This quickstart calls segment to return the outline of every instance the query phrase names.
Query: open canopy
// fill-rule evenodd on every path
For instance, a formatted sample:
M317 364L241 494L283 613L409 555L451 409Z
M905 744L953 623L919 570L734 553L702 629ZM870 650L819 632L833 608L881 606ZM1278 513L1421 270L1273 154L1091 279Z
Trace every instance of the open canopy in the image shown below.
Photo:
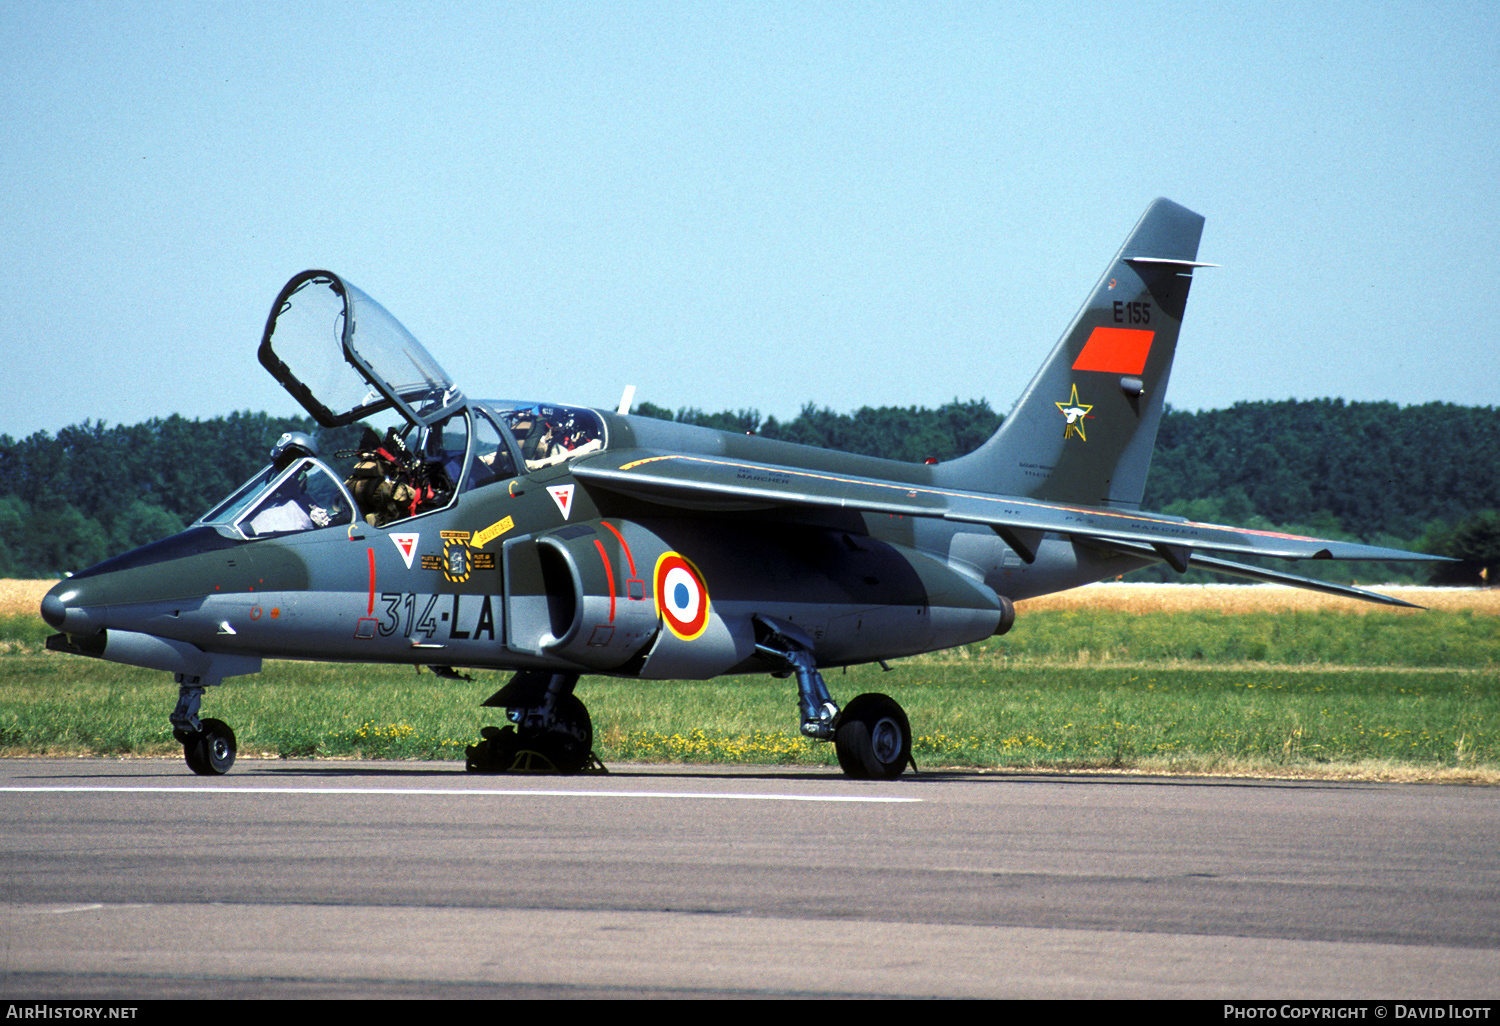
M465 400L443 368L391 314L360 290L328 271L309 270L295 276L282 290L270 314L258 353L260 361L317 422L329 428L352 423L374 412L392 408L413 425L429 425L455 411Z

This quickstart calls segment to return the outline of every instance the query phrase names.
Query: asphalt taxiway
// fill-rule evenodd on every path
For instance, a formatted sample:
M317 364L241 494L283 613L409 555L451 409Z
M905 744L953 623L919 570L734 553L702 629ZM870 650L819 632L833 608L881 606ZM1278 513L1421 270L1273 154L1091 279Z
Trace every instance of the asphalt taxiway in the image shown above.
M878 996L1486 999L1500 983L1500 790L1480 787L1058 775L925 773L889 783L852 782L829 770L617 766L609 775L566 778L469 776L457 764L242 761L224 778L195 777L176 761L0 759L0 995L11 999L296 996Z

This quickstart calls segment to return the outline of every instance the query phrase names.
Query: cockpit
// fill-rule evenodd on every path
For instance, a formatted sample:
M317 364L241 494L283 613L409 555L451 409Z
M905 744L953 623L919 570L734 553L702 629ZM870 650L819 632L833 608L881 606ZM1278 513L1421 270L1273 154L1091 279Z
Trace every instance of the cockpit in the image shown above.
M510 407L501 417L512 438L519 448L526 471L534 471L559 464L586 454L602 450L605 445L604 424L594 410L549 404Z
M463 409L431 425L388 428L383 438L366 425L365 440L357 451L339 454L355 461L345 481L365 521L375 527L448 506L461 493L550 467L605 448L605 425L597 413L589 409L557 405L468 401Z
M437 362L389 313L359 290L327 271L307 271L294 277L281 292L269 318L258 354L260 361L325 429L323 453L311 437L297 432L283 437L272 450L271 463L196 522L228 536L249 539L363 522L376 528L448 507L465 492L552 467L607 447L604 419L591 409L554 404L468 401Z
M274 463L258 473L217 506L199 519L195 525L219 527L250 540L269 536L353 523L356 505L348 492L331 469L315 457L303 456L280 468Z

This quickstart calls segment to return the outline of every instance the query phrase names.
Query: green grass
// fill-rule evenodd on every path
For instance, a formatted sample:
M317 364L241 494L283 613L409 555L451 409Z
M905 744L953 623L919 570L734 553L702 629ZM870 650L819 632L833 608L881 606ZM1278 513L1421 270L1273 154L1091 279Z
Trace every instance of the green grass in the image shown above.
M0 654L41 649L48 636L55 632L36 615L0 614Z
M1238 772L1500 779L1500 634L1494 617L1461 613L1125 613L1055 611L1034 613L1014 634L968 648L901 661L888 674L873 666L826 674L832 693L843 702L863 691L886 691L909 710L920 767L1112 768L1175 772ZM406 668L270 662L260 676L234 678L207 694L202 713L231 723L244 756L460 759L483 725L499 722L499 711L477 704L504 684L506 673L476 673L474 682L449 681ZM833 749L798 737L794 682L759 675L706 682L655 682L586 677L578 686L595 724L595 750L606 764L626 761L830 765ZM0 628L0 724L0 754L179 755L166 720L177 692L167 675L39 651L33 638Z
M1145 768L1202 771L1373 763L1440 768L1500 767L1500 675L1444 671L1318 671L1271 668L1090 667L1056 666L907 665L887 673L863 668L829 680L835 694L845 699L863 690L883 690L903 704L912 720L918 765L1037 768ZM750 680L706 686L636 682L598 682L584 691L597 723L616 724L602 738L619 758L672 761L831 762L829 746L808 746L793 736L791 683ZM661 724L638 730L634 709L671 710ZM703 702L702 721L671 714ZM733 699L733 710L711 708L715 695ZM755 732L782 721L785 732L763 736Z

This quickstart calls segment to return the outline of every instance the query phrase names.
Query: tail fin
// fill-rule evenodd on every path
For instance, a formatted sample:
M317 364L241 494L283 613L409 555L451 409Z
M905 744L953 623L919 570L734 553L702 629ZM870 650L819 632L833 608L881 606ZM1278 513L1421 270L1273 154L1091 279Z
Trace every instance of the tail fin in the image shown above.
M1195 262L1204 218L1168 200L1159 198L1147 209L1087 301L993 437L972 454L938 468L940 483L950 486L1070 503L1138 508L1142 498L1191 279Z

